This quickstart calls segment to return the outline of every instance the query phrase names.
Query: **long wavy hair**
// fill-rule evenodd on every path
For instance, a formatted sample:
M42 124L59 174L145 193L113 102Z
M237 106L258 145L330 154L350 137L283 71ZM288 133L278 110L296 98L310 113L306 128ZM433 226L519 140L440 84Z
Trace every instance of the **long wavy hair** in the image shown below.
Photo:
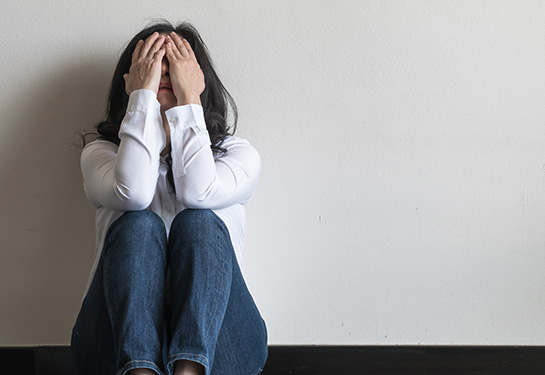
M121 55L114 73L110 88L106 113L106 120L101 122L97 126L97 131L100 139L106 140L119 145L120 141L118 134L122 120L126 112L129 98L125 90L125 82L123 75L129 72L132 60L132 55L138 41L147 38L156 31L161 34L166 34L174 31L181 37L186 39L190 44L204 75L205 83L205 88L200 97L203 109L206 124L210 137L212 151L217 152L223 152L222 143L228 135L233 135L236 129L238 117L238 113L235 101L223 85L214 69L208 49L194 26L188 23L182 23L175 27L168 22L162 21L144 29L131 40ZM229 111L231 115L231 121L229 121Z

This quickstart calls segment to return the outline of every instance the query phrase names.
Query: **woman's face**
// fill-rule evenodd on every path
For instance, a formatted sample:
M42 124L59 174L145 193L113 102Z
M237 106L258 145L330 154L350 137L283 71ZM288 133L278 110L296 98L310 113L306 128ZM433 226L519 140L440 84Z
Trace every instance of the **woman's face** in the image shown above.
M157 95L157 99L161 105L161 109L163 112L177 105L177 100L174 94L171 83L169 73L169 64L167 58L163 56L161 79Z

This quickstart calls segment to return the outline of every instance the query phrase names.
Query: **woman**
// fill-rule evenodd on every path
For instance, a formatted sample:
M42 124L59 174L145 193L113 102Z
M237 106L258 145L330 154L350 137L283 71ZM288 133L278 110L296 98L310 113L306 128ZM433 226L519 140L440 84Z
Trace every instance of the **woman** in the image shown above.
M83 147L81 165L87 197L96 208L97 255L86 294L72 334L73 357L81 374L255 374L260 373L267 357L266 328L241 275L238 263L244 230L244 206L255 190L260 172L260 159L256 150L245 140L231 136L236 126L236 106L214 71L205 45L192 25L183 24L175 28L166 22L145 29L135 36L121 56L112 81L106 120L98 125L99 139ZM233 110L234 126L227 125L228 108Z

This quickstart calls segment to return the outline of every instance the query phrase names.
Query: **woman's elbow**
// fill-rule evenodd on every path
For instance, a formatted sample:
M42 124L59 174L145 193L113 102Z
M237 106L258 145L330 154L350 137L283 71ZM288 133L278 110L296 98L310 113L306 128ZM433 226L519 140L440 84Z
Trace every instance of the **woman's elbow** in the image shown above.
M211 207L210 203L205 200L199 200L195 195L187 194L183 194L181 200L182 205L186 208L193 209L210 209L214 207Z
M128 191L127 189L119 188L119 186L116 190L116 194L120 203L121 211L137 211L142 210L148 208L151 204L153 200L154 195L154 191Z

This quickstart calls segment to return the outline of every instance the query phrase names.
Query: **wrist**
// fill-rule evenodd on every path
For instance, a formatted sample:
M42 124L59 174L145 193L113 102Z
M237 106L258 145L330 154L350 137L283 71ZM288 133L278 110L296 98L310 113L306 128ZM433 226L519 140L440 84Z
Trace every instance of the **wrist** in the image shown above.
M202 105L200 98L200 96L196 96L198 97L185 97L178 99L177 100L177 105L180 106L189 104L193 104Z
M193 92L184 92L177 94L175 93L176 98L178 106L190 104L195 104L202 105L201 102L200 95Z

